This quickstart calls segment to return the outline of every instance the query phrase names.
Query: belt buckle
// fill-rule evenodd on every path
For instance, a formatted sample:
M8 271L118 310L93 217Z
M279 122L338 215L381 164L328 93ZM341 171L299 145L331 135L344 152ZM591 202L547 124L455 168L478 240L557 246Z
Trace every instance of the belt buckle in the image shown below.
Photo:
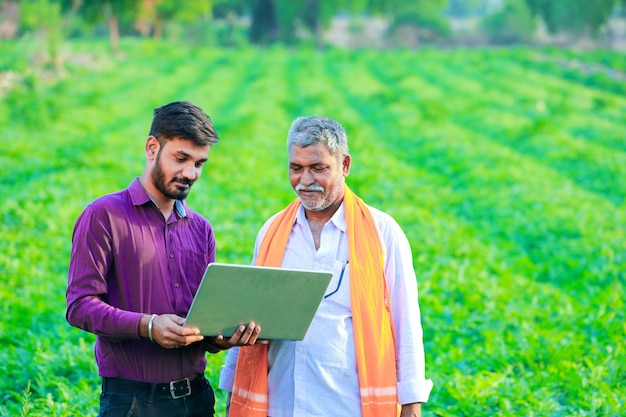
M179 380L173 381L170 382L170 393L173 399L176 399L188 396L191 394L191 387L190 383L189 378L184 378Z

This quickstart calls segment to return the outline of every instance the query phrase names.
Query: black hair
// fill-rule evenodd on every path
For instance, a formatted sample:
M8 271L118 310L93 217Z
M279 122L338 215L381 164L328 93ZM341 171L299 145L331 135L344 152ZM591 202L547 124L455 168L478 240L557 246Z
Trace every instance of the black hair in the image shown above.
M196 146L202 146L215 144L219 142L219 138L216 132L209 116L199 107L187 101L176 101L155 109L152 123L149 135L156 137L161 145L166 141L177 139L192 140Z

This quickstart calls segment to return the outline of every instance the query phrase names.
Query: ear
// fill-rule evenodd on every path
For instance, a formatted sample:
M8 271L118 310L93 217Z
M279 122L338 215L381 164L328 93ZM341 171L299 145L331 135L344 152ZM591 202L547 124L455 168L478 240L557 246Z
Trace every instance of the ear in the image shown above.
M152 135L147 138L145 148L147 160L154 160L156 157L160 148L160 144L156 138L156 137L152 136Z
M347 177L350 171L351 163L351 158L350 154L346 154L343 158L342 164L343 174L344 177Z

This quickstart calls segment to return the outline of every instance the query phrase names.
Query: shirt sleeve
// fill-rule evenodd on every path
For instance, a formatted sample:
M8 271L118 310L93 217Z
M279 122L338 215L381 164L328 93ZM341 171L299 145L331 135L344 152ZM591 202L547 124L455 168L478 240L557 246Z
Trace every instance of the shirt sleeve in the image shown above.
M113 341L118 341L131 338L139 339L139 324L142 314L123 310L113 307L106 302L108 295L107 274L113 261L110 226L105 216L99 214L90 204L77 220L72 237L72 247L68 275L68 285L66 293L67 310L66 317L69 324Z
M218 387L223 390L227 391L232 392L232 388L234 383L235 373L239 351L239 347L233 347L228 351L226 359L224 365L221 367Z
M386 255L385 272L391 299L394 324L396 336L397 382L398 400L400 404L408 404L418 402L427 402L433 385L431 380L425 378L425 364L423 336L418 298L418 288L410 245L406 236L395 220L379 211L378 219L382 237L385 244Z

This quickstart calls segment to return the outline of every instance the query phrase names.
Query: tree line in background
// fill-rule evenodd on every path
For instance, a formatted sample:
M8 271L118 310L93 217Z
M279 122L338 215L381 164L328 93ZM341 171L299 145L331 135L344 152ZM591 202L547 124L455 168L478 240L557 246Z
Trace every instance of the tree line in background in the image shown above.
M120 35L162 38L185 34L190 38L224 46L236 46L246 43L265 46L275 44L293 45L305 43L320 47L325 45L324 34L335 17L347 17L351 23L349 29L355 31L362 30L363 22L370 17L384 18L388 24L385 34L390 41L386 45L395 46L413 38L413 45L428 43L453 43L461 40L452 36L451 19L469 18L478 19L487 42L502 44L531 41L539 23L551 34L567 34L581 37L596 38L604 32L611 16L623 16L626 9L626 0L327 0L197 0L191 1L155 0L0 0L0 38L18 38L33 33L43 34L47 38L49 55L54 62L63 38L109 35L112 50L116 53Z

